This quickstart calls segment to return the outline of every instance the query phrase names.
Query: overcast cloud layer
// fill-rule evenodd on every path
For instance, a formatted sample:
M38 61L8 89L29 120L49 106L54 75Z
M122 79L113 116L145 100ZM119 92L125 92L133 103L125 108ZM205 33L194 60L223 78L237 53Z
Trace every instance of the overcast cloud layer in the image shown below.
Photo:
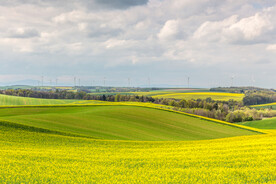
M150 81L151 85L165 84L187 86L187 79L189 75L192 86L197 87L230 86L232 80L234 86L246 86L253 85L261 87L276 88L276 71L276 4L274 0L257 0L253 1L249 0L155 0L70 0L66 1L56 0L10 0L0 3L0 83L30 79L39 81L43 74L45 83L58 79L58 83L72 85L74 76L80 78L83 85L102 85L105 77L106 85L127 86L129 77L132 86L147 85Z

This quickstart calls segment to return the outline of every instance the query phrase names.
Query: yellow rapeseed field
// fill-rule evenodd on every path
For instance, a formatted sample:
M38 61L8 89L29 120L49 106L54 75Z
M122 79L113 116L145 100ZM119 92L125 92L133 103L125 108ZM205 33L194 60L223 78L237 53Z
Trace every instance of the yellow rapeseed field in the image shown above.
M204 141L181 141L175 142L169 141L155 142L133 141L117 141L99 140L47 134L43 133L26 131L9 127L1 127L0 132L0 182L3 183L230 183L275 183L276 179L276 133L250 136L245 136Z
M153 97L160 98L167 98L184 99L188 100L191 99L205 99L210 97L214 100L228 101L228 100L232 99L237 101L241 101L243 99L244 95L245 94L233 93L229 93L211 92L194 92L192 93L174 93L153 95Z

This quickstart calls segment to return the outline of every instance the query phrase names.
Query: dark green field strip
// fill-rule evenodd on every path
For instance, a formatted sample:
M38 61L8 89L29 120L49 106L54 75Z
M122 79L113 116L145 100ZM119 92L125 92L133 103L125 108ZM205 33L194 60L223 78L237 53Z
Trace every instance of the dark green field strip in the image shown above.
M257 121L246 122L238 123L241 125L247 126L260 129L276 129L276 118L270 118L266 119Z
M52 130L43 128L33 127L35 126L30 126L13 122L2 120L0 120L0 127L6 127L16 129L32 132L42 133L53 134L61 135L66 136L77 137L94 138L92 137L91 137L80 135L69 133L57 131Z
M176 140L198 140L219 138L236 136L258 134L249 130L242 129L208 121L199 118L191 117L178 113L173 113L168 111L150 108L131 106L116 106L111 106L63 107L54 108L50 107L38 108L34 107L24 108L4 108L0 109L0 119L16 122L30 126L38 127L58 131L65 132L103 139L120 140L145 140L149 141Z

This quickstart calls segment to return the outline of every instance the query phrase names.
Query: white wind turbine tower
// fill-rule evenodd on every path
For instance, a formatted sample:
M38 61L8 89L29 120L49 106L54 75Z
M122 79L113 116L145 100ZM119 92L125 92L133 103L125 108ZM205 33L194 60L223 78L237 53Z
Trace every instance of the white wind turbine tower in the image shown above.
M41 85L43 88L43 83L44 77L42 74L41 79Z
M235 75L232 75L231 78L231 83L230 87L233 87L234 85L234 81Z
M149 76L148 78L148 83L149 89L151 86L151 80Z
M74 77L74 87L76 87L76 77Z
M190 88L190 76L185 75L185 76L187 80L187 88ZM184 85L186 86L185 83Z
M252 89L254 87L255 81L254 76L252 74L251 79Z

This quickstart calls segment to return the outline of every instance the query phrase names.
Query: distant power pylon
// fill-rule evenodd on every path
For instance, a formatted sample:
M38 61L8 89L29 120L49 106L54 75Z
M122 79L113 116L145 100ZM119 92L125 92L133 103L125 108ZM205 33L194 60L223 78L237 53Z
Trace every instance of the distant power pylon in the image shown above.
M190 77L187 77L188 88L190 88Z

